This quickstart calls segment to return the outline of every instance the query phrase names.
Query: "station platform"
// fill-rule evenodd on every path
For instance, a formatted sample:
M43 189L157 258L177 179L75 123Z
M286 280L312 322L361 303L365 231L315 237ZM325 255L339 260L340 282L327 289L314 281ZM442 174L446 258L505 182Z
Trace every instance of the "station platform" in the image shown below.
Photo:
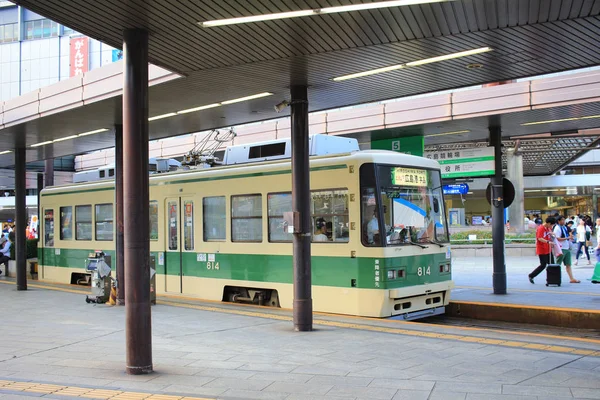
M124 373L125 360L124 307L85 304L85 288L30 281L28 292L17 292L12 278L0 278L0 296L2 300L0 354L0 399L39 397L54 399L72 398L173 400L178 399L330 399L404 399L523 400L600 399L600 338L581 335L556 335L543 332L451 326L425 322L412 322L315 314L314 332L298 333L293 331L290 310L205 302L194 299L159 296L157 305L152 307L154 373L146 376L131 376ZM481 267L466 260L455 260L456 298L476 300L487 299L484 278L490 280L488 272L478 270L461 279L463 272ZM580 287L551 288L586 296L596 287L583 279ZM515 288L504 298L521 301L538 292L520 292ZM585 277L583 268L575 270L578 278Z
M586 259L579 259L579 265L572 267L574 276L581 283L571 283L563 265L562 272L562 283L560 287L546 285L546 272L542 273L534 279L535 285L529 282L528 275L539 263L538 257L506 257L507 283L507 295L494 295L492 282L493 264L492 258L476 257L453 258L453 279L456 286L451 295L451 306L447 313L458 316L514 322L535 323L587 329L600 328L600 285L591 283L595 262L593 256L590 265Z

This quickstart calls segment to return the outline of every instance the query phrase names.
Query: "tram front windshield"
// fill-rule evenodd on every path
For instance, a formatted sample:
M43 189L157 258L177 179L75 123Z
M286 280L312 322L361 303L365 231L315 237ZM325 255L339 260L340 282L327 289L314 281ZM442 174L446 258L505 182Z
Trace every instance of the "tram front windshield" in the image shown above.
M431 243L438 244L445 243L449 241L444 203L442 193L441 177L439 171L405 166L371 165L367 164L361 167L361 181L363 236L363 243L368 246L383 246L416 245Z

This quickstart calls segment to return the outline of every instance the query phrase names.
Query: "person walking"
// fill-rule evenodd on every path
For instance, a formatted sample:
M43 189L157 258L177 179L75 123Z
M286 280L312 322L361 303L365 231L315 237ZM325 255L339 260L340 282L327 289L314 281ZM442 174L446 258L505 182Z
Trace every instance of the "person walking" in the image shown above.
M577 248L574 265L578 265L578 260L581 254L582 248L585 250L585 254L588 260L588 265L591 265L591 262L589 252L588 242L591 237L591 229L586 224L585 219L581 218L579 221L579 224L576 229L577 244Z
M542 272L550 261L551 248L551 244L554 240L554 236L552 232L552 228L556 221L555 217L547 217L545 223L538 226L536 233L536 253L539 257L540 265L529 274L528 276L530 283L534 284L534 278Z
M595 254L596 262L599 263L600 263L600 218L597 218L596 223L595 230L596 228L596 234L597 246L595 250Z
M580 281L574 278L572 271L571 265L572 263L570 249L570 245L572 237L565 224L565 216L559 216L555 227L553 232L561 247L562 254L557 258L556 262L559 266L562 263L564 263L568 275L570 279L570 283L580 283Z

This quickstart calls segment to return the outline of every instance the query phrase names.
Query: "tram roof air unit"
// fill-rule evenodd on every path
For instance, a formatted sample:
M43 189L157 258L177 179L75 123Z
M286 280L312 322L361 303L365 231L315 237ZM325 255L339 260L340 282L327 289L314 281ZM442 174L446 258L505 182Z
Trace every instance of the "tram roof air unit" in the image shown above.
M249 144L228 147L225 153L223 164L226 165L260 162L264 161L291 158L291 138L280 139ZM332 136L320 134L309 136L309 156L320 156L349 153L360 150L357 139L336 136Z
M73 183L78 183L103 180L106 179L114 179L115 173L115 165L108 165L97 169L77 172L73 176ZM176 160L172 159L149 158L149 173L151 174L177 171L182 164Z

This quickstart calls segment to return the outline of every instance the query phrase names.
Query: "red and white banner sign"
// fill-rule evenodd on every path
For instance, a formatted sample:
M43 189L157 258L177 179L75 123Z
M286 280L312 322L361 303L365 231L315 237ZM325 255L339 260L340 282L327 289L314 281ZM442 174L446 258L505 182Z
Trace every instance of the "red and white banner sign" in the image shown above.
M82 74L88 71L88 54L89 56L88 47L88 37L80 37L76 38L70 38L70 77L80 74Z

